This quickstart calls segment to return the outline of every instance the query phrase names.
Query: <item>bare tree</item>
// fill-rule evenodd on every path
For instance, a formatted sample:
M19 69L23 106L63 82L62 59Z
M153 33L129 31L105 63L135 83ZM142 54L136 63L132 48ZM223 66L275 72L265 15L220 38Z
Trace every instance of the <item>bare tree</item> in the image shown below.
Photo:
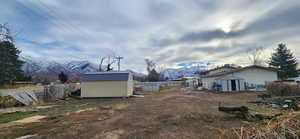
M264 63L264 61L262 55L264 51L264 48L262 47L255 47L257 48L250 49L247 51L248 57L252 65L263 65Z
M153 61L149 59L145 59L145 61L147 66L146 70L147 68L147 70L149 74L152 70L156 68L156 63Z
M109 71L113 70L113 69L112 65L118 61L117 58L117 57L114 51L110 50L110 51L107 55L100 57L100 61L99 68L98 70L100 71ZM105 65L106 70L105 68L105 70L103 69L103 65Z
M103 63L106 58L107 57L100 57L100 62L98 71L99 69L100 72L104 71L102 67Z
M110 71L113 70L112 65L117 61L116 58L116 53L113 51L111 51L107 56L107 66L106 71Z
M146 64L147 66L146 68L148 72L147 80L153 82L161 80L164 80L164 78L162 74L161 73L164 69L164 67L162 66L157 66L157 64L153 61L149 59L145 59Z

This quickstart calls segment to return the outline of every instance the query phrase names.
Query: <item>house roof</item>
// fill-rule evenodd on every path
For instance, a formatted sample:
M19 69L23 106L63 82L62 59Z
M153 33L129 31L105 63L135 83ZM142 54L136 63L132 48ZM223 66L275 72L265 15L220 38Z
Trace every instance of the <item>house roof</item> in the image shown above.
M251 65L253 66L249 66L233 70L234 71L226 72L222 72L209 75L205 75L201 77L204 78L217 77L226 75L242 71L249 69L253 69L254 68L266 70L270 71L277 72L277 70L273 68L269 67L265 67L256 65Z
M129 74L131 73L127 72L89 72L91 73L87 73L82 76L81 81L85 82L92 81L127 81L129 78Z
M234 69L238 69L241 67L236 65L225 64L225 65L218 67L208 70L207 70L201 73L204 74L209 73L209 72L217 70L227 68Z

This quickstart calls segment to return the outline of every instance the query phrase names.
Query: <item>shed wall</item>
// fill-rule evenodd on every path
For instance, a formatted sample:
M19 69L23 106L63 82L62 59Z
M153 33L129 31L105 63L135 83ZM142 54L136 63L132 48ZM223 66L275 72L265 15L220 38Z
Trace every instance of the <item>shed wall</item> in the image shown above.
M81 97L126 97L131 95L132 93L132 92L130 93L128 88L129 82L127 81L97 81L93 82L83 82L81 87Z

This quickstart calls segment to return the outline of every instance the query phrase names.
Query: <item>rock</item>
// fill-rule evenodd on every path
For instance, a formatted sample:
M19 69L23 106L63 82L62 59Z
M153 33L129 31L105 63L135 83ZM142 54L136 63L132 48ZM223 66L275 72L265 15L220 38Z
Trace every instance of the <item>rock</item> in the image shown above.
M106 133L100 135L96 135L93 139L120 139L120 136L125 133L125 131L121 129L117 130L115 130L110 132L106 132Z
M35 116L30 117L20 120L14 121L14 123L27 123L40 122L40 120L46 118L46 116L37 115Z

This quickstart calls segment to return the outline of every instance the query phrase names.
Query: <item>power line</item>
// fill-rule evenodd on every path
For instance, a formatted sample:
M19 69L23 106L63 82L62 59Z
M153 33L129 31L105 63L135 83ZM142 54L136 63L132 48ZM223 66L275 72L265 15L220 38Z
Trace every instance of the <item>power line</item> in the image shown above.
M120 71L120 62L122 58L123 60L123 57L119 56L115 58L118 60L118 71Z
M60 28L62 27L62 29L68 32L71 32L70 29L73 30L73 28L71 28L67 25L61 21L56 19L57 18L50 13L45 10L41 7L36 5L37 4L32 4L36 6L33 6L41 11L42 11L46 14L44 14L47 20L51 22L55 23L56 26Z
M37 0L39 4L47 9L48 11L47 13L50 15L55 19L55 18L58 19L64 19L64 17L56 12L57 11L53 10L46 4L40 0ZM74 25L69 22L62 20L60 20L61 22L69 27L74 30L80 33L87 35L90 35L88 34L84 31L82 31L80 27ZM84 37L86 37L85 35Z
M67 28L61 28L61 26L56 22L52 20L46 15L45 16L35 11L30 7L29 7L25 4L16 0L15 3L16 1L18 5L22 7L22 8L28 10L26 11L30 11L28 12L31 16L34 12L34 14L39 16L40 17L45 19L51 23L55 26L63 30L67 31L69 31L65 29ZM29 17L31 17L30 15ZM25 13L26 15L26 12Z
M16 1L22 8L27 10L28 11L30 12L24 12L28 15L28 13L31 15L29 15L31 18L33 14L37 14L33 16L39 15L38 16L45 19L51 23L58 28L68 32L72 32L73 30L78 31L80 31L75 29L74 28L66 23L63 23L62 20L58 21L56 16L52 14L47 11L43 10L42 7L38 6L35 3L33 7L44 12L46 14L41 15L41 13L39 13L33 10L32 7L28 7L28 6L18 1ZM88 38L86 37L88 36L85 36L81 33L79 33L80 36ZM26 39L22 39L20 40L24 40ZM17 38L19 38L18 36Z

